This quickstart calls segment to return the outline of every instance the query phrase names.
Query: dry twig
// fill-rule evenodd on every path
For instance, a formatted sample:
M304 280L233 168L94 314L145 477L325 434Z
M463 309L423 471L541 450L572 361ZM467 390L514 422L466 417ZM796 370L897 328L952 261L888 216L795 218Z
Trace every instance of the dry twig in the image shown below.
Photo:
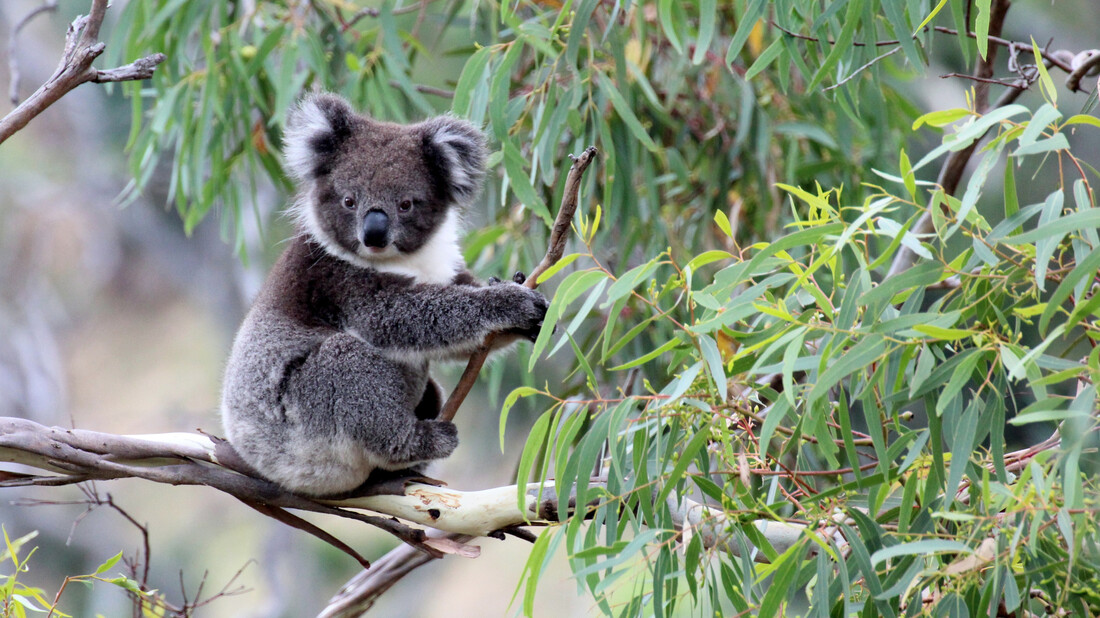
M561 206L553 226L547 252L539 264L526 278L524 285L532 289L537 287L539 277L562 257L577 205L580 186L584 173L598 152L596 148L590 146L578 156L569 155L573 162L568 171ZM443 407L439 416L440 420L451 421L477 379L478 375L499 335L493 334L473 353L458 383Z
M100 70L92 67L92 63L105 50L105 44L98 41L99 32L108 6L108 0L93 0L90 14L76 18L68 28L64 52L57 68L52 76L25 101L0 120L0 144L23 127L31 120L70 91L83 83L92 82L97 83L141 80L151 78L157 65L165 60L165 54L156 53L124 66L106 70Z

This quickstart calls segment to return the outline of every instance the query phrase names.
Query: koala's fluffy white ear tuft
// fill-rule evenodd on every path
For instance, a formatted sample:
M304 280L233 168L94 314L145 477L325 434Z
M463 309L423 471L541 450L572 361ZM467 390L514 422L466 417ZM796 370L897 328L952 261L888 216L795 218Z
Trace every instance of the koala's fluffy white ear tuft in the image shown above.
M430 166L440 174L451 200L461 206L468 205L477 196L485 170L486 150L484 134L470 122L449 116L441 116L423 122L425 156Z
M351 133L351 127L355 114L350 105L342 98L329 94L316 94L304 98L288 114L283 147L287 172L296 179L303 180L315 177L318 171L336 152L341 144Z

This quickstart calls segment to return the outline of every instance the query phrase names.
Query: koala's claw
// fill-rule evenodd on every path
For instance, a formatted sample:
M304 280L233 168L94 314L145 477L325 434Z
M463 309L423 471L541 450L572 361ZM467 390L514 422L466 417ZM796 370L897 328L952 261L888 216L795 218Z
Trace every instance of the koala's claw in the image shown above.
M487 283L490 285L495 285L501 283L501 279L495 276L492 276L488 278Z
M512 282L523 285L528 277L521 271L516 271L512 278Z

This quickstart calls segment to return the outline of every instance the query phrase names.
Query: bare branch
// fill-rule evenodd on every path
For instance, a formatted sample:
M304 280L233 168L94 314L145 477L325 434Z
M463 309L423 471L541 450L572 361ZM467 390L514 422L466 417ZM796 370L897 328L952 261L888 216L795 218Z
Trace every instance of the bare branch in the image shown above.
M10 74L9 98L13 105L18 104L19 100L18 94L21 75L18 62L17 45L17 38L20 31L32 20L40 14L57 10L58 0L50 0L31 11L19 21L14 24L9 35L8 46L9 76Z
M151 77L156 66L166 58L163 54L154 54L125 66L107 70L97 70L91 64L105 50L105 44L97 40L108 4L107 0L93 0L89 15L79 17L73 21L67 32L65 49L58 67L50 78L37 90L21 104L0 120L0 144L23 127L31 120L70 91L86 82L106 82L139 80Z
M1084 51L1076 55L1071 62L1072 71L1066 79L1066 87L1071 91L1076 91L1080 90L1080 82L1087 75L1095 75L1100 69L1100 50L1094 49Z
M136 478L175 485L204 485L228 493L264 514L305 531L346 552L366 567L366 559L318 526L289 513L286 509L310 511L357 520L384 529L409 545L397 558L383 557L332 601L353 604L372 601L395 581L419 565L451 553L474 558L480 550L467 542L483 536L501 537L505 532L530 539L519 527L559 522L559 511L586 517L590 509L579 509L574 496L557 496L552 483L525 485L526 505L521 510L515 497L522 489L514 485L478 491L463 491L411 482L402 495L379 495L341 499L314 499L292 494L236 466L229 443L200 434L180 433L127 436L43 426L25 419L0 417L0 462L12 462L37 469L37 473L0 473L0 487L29 485L46 486L123 478ZM731 534L732 523L721 510L686 499L668 503L675 527L688 527L710 547L738 555L756 548L742 546ZM798 523L759 520L753 524L780 553L797 543L808 527ZM450 536L432 536L401 521L442 531Z
M596 148L590 146L578 156L570 155L573 162L568 171L561 205L553 226L547 252L542 260L526 279L524 283L527 287L534 289L538 286L538 278L562 257L574 214L576 210L580 185L584 173L598 152ZM472 355L458 383L443 407L439 416L441 420L449 421L453 419L462 403L472 388L497 338L496 334L489 336L486 340Z

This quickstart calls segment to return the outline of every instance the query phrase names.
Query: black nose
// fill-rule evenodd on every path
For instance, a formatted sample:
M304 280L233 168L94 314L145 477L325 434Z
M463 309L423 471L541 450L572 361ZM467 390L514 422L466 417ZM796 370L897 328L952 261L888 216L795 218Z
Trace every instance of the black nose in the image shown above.
M384 212L377 210L373 210L368 212L364 220L362 230L362 241L365 246L381 248L385 247L387 243L388 229L388 217Z

